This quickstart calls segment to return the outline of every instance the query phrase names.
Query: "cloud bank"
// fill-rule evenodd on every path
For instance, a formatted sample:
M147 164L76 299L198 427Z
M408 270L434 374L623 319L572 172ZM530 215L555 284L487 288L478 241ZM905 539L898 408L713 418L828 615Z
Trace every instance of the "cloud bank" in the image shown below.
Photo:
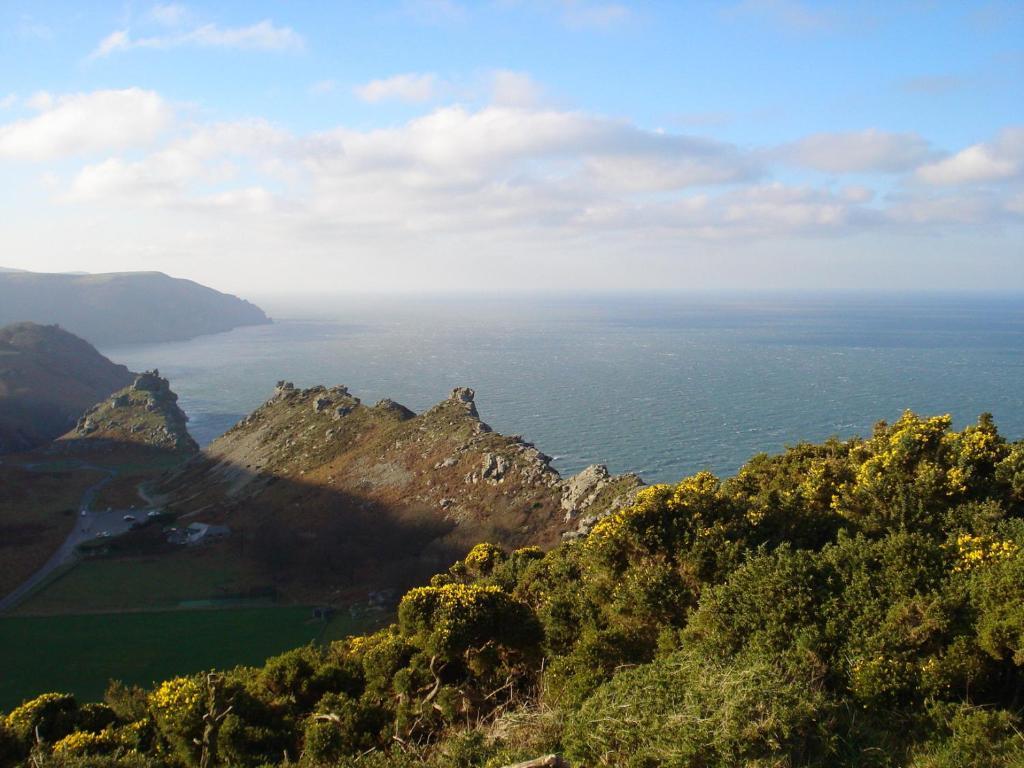
M51 203L69 215L109 216L110 232L119 232L119 247L189 254L189 258L221 260L240 250L255 259L297 253L329 274L355 270L371 282L399 265L410 281L439 280L437 269L461 254L472 254L491 276L497 265L543 262L554 280L568 280L567 265L597 264L629 254L658 254L669 264L681 254L724 248L755 251L770 243L840 243L881 236L959 236L970 230L990 232L1024 223L1024 127L1009 127L987 141L944 153L921 135L876 130L813 134L779 146L745 147L703 136L649 129L621 119L542 105L531 80L516 73L494 73L489 104L429 107L424 114L386 128L357 129L343 125L301 133L259 119L212 122L192 121L158 93L136 88L31 97L32 114L0 124L0 163L45 171ZM438 78L408 73L366 83L360 96L372 102L392 98L415 102L438 97ZM508 279L526 279L522 268ZM100 238L91 247L112 247Z

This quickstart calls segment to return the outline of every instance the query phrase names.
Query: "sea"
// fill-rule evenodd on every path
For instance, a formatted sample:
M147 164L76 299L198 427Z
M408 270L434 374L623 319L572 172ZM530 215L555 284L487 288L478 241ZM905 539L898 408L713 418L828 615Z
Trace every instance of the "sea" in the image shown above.
M957 428L972 422L983 412L991 412L1004 436L1024 439L1024 295L704 294L627 296L266 296L257 300L275 322L179 342L112 347L101 351L135 371L157 369L170 380L196 439L205 446L269 397L279 379L302 387L343 384L366 403L389 397L419 412L444 399L455 386L473 387L481 418L503 434L519 434L553 457L553 464L564 476L598 462L615 472L635 471L649 482L672 482L705 468L727 477L758 452L774 453L800 441L870 434L875 422L896 420L906 408L925 415L950 413Z

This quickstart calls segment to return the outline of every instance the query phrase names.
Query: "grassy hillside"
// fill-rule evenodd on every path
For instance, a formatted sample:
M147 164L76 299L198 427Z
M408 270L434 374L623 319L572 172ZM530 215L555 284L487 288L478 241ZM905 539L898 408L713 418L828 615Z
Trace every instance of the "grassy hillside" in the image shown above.
M187 280L173 278L159 272L134 272L87 275L22 272L0 272L0 324L18 321L57 324L99 346L188 339L200 335L225 331L236 327L270 322L261 309L246 301Z
M87 342L56 326L44 326L29 322L20 322L0 328L0 453L28 450L50 441L70 429L85 410L117 390L131 383L133 375L123 366L112 363Z
M258 666L176 677L145 691L111 687L103 704L83 705L71 696L46 694L9 712L3 726L6 764L69 766L499 766L551 752L562 752L571 766L687 766L906 766L915 768L1000 767L1024 765L1024 442L1007 443L988 416L956 433L948 416L921 418L909 412L892 425L880 423L871 438L798 445L779 456L757 456L725 482L706 472L641 491L632 503L600 520L589 533L548 551L481 544L447 570L402 597L395 624L374 634L286 653Z

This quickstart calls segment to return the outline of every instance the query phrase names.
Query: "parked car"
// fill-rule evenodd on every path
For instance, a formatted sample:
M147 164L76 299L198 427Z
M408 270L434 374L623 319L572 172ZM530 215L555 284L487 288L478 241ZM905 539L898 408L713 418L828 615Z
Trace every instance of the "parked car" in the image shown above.
M129 514L125 514L122 519L126 522L135 522L136 519L134 515Z

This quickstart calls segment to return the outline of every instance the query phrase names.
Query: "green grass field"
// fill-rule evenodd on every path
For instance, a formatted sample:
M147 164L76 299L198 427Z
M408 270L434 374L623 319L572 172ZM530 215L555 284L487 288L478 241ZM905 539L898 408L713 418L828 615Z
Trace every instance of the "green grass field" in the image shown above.
M382 621L381 614L368 613L354 618L342 610L328 623L311 620L311 610L306 607L268 607L212 610L191 610L62 616L17 616L0 618L0 711L8 711L25 699L49 691L73 692L83 701L100 699L110 678L145 686L172 676L209 669L261 663L267 657L311 642L333 640L370 629Z
M78 614L89 612L111 612L177 608L182 601L220 598L242 593L252 585L240 560L229 547L203 547L199 548L183 548L178 551L146 557L104 558L82 561L42 588L16 609L16 615Z

